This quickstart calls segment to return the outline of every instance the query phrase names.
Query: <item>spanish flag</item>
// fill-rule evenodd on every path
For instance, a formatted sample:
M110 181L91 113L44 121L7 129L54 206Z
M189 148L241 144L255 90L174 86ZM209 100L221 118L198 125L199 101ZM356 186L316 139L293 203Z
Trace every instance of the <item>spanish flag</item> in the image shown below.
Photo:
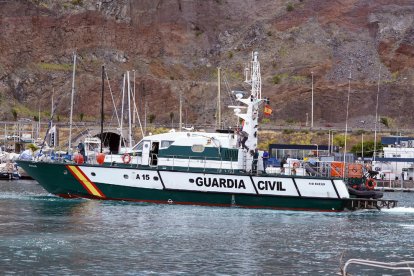
M271 109L270 105L266 104L264 106L264 115L266 116L270 116L272 113L272 109Z

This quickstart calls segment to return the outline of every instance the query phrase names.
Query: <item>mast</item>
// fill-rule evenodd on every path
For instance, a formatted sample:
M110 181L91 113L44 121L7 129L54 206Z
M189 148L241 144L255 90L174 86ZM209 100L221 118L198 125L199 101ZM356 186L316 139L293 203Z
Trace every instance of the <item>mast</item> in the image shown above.
M378 115L378 108L379 100L380 84L380 80L381 74L380 76L381 70L381 64L380 64L378 76L377 94L376 97L376 109L375 118L374 143L373 161L375 162L376 158L376 154L377 138L377 133Z
M314 73L313 71L311 72L312 78L312 85L311 90L312 88L311 95L312 93L311 98L311 128L315 127L314 126Z
M124 116L123 118L124 110L124 103L125 89L125 85L126 77L124 73L123 78L123 84L122 93L121 108L121 112L120 129L120 138L119 151L122 147L123 135L123 124Z
M70 113L69 132L68 153L69 152L70 154L71 150L72 131L73 115L73 107L75 88L75 80L76 62L76 51L74 54L73 68L72 83L71 102Z
M180 90L179 99L179 132L183 131L182 130L182 93Z
M133 73L133 99L134 107L133 118L132 122L134 126L135 125L136 119L136 115L135 111L136 107L135 102L136 102L136 98L135 94L136 96L135 82L136 78L135 77L135 72L136 72L134 68Z
M251 94L246 98L241 98L244 96L241 94L236 94L237 100L247 105L247 113L240 113L239 107L236 107L235 112L238 117L244 120L244 124L242 130L248 134L248 140L246 141L246 145L250 150L254 150L257 148L258 134L257 136L258 120L258 113L259 105L263 100L261 97L261 82L260 67L260 63L258 59L258 52L255 52L252 54L251 69L245 69L246 78L245 82L251 85ZM248 77L248 72L251 72L250 79Z
M351 89L350 84L351 86L352 73L351 68L352 70L352 59L349 73L348 82L348 90L347 99L346 116L344 140L344 151L343 160L344 164L343 169L343 177L345 177L345 166L346 160L347 142L347 137L348 125L349 109L350 95Z
M38 139L40 135L40 126L41 122L40 113L40 106L39 104L38 117L38 121L37 128L36 139ZM53 104L53 93L52 95L52 106ZM52 107L52 113L50 114L53 114L53 109Z
M148 133L146 132L147 128L147 106L148 108L146 99L143 101L145 101L144 106L144 134Z
M220 79L221 75L220 70L221 68L219 67L217 68L218 72L218 89L217 106L217 129L221 129L221 89L220 85L221 83Z
M103 134L104 116L104 84L105 72L105 68L103 64L102 66L102 82L101 99L101 130L100 135L101 139L100 144L100 153L104 152L103 151Z
M136 102L135 82L135 69L134 71L134 88L132 96L133 102L133 124L135 127L135 117L136 119L137 117L140 128L142 136L143 137L144 137L144 133L143 128L141 121L139 111Z
M131 124L132 126L131 119L131 95L130 78L130 73L131 72L127 71L127 75L128 91L128 124L129 122L128 132L129 148L132 148L132 131Z

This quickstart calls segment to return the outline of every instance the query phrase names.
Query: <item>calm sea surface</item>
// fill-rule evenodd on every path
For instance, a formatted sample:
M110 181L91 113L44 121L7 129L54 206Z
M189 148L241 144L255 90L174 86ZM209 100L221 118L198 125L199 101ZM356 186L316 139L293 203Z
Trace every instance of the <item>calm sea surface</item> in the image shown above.
M414 261L414 193L388 193L385 197L399 200L401 208L378 212L328 213L263 210L144 204L102 201L60 199L47 193L34 181L1 181L0 186L0 274L84 275L88 274L101 275L178 275L236 275L335 275L339 273L342 259L361 258L382 261ZM352 265L350 272L361 275L410 275L391 271L374 270Z

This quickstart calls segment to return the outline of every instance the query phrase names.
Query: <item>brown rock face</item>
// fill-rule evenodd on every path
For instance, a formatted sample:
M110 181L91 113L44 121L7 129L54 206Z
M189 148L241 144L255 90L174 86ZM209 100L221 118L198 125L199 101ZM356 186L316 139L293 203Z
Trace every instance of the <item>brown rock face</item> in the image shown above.
M72 54L77 52L75 113L90 118L99 116L100 74L101 65L105 64L109 79L105 86L110 85L118 110L124 72L130 70L138 108L142 114L146 104L148 113L155 116L155 122L167 123L178 118L179 95L183 94L187 123L213 123L216 103L216 67L222 67L223 77L232 89L249 89L240 85L243 79L243 69L252 50L259 51L262 66L263 94L270 98L274 111L271 120L284 120L305 123L306 113L310 114L311 71L314 75L315 121L320 125L342 123L344 119L349 74L351 78L350 117L356 120L374 117L378 77L380 72L379 115L394 118L398 126L413 126L412 100L411 94L414 84L414 2L410 0L354 0L334 1L300 0L287 1L281 0L131 0L80 1L64 0L0 1L0 119L13 119L13 110L21 117L34 117L39 108L44 111L50 110L52 93L58 104L57 112L62 118L68 116L72 76ZM106 115L110 118L115 109L107 88ZM222 83L224 104L229 103L227 87ZM230 117L228 123L235 122Z

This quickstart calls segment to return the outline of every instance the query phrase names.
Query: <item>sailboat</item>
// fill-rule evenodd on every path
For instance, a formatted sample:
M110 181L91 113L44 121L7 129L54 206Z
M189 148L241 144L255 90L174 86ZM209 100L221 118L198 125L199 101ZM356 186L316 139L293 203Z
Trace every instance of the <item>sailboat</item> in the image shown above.
M137 157L133 163L129 154L124 155L123 162L111 164L105 163L98 164L53 162L45 160L17 160L18 164L22 167L50 193L65 198L85 198L99 200L115 200L173 204L182 204L254 208L286 209L291 210L338 211L362 209L378 209L384 207L391 208L396 206L397 202L393 200L355 198L350 196L347 183L343 175L335 177L329 173L329 165L322 167L321 173L314 176L276 173L266 173L260 160L262 152L258 151L258 127L259 107L265 101L261 94L261 79L258 52L253 52L249 72L246 76L245 82L251 87L249 95L245 96L241 93L235 94L239 105L230 107L234 110L234 115L245 121L241 129L224 133L186 132L175 132L146 136L133 147L132 151ZM245 139L240 143L240 132L245 132ZM293 164L294 167L301 164Z

